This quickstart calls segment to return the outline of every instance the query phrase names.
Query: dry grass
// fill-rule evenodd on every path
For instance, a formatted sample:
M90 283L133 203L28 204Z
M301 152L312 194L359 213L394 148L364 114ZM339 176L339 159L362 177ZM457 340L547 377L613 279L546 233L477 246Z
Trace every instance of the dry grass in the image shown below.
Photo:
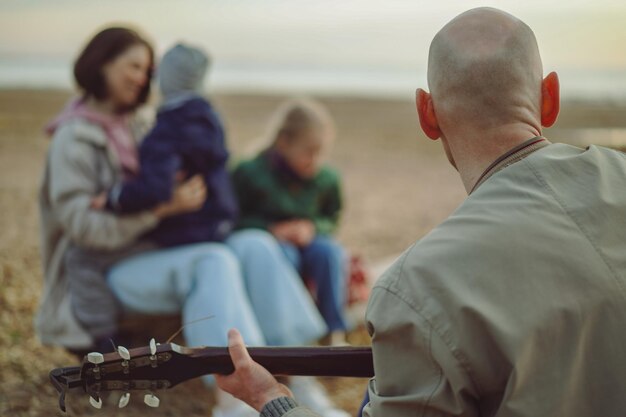
M323 99L336 119L339 135L331 161L343 173L346 207L339 239L354 251L362 254L370 261L394 255L429 231L455 208L464 196L460 182L441 154L438 143L428 141L419 135L413 106L410 100L394 101L331 98ZM36 194L47 145L40 128L63 104L69 95L65 92L45 91L0 91L0 376L0 416L44 416L61 415L56 404L56 395L47 378L49 369L73 364L75 359L59 348L41 346L33 332L32 321L41 290L42 275L39 262ZM264 124L280 97L234 95L217 97L215 101L226 122L231 146L236 156L244 153L264 128ZM163 407L153 412L137 401L123 412L95 412L86 405L86 397L73 394L68 399L69 415L112 415L209 416L210 395L198 381L191 381L161 394ZM579 104L564 109L560 126L573 128L623 126L624 109L616 105ZM338 404L354 414L367 384L364 380L327 378L322 381ZM368 344L368 336L360 329L350 334L352 344ZM554 130L548 134L553 139L563 139L566 131Z

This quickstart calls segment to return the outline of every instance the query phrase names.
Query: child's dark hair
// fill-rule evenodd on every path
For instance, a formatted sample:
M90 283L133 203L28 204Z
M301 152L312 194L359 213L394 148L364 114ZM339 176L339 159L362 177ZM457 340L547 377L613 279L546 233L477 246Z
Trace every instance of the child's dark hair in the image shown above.
M150 56L150 63L147 76L149 81L152 76L154 60L154 51L149 42L132 29L121 27L112 27L103 30L96 34L86 45L78 57L74 65L74 77L78 85L83 91L86 96L92 96L98 100L105 99L108 93L106 82L102 71L103 67L134 45L143 45L148 49ZM147 82L138 97L135 108L147 101L150 91L150 82Z

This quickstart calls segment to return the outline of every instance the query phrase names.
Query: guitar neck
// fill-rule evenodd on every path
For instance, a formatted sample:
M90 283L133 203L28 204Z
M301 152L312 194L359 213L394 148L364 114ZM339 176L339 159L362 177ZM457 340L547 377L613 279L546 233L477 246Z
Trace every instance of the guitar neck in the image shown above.
M295 375L349 377L372 377L374 373L371 348L367 347L249 347L248 351L253 359L274 375ZM145 366L132 368L128 376L116 376L122 379L149 380L156 380L167 379L172 387L187 380L209 374L231 374L234 369L227 347L186 348L172 344L163 346L162 354L169 350L176 353L172 358L161 363L156 367ZM112 378L111 370L105 372ZM115 362L120 362L116 356Z
M261 365L274 375L294 375L352 377L372 377L374 374L371 348L367 347L253 347L248 349L252 359ZM227 348L210 348L209 351L201 352L197 359L206 362L214 371L217 365L222 367L219 373L229 374L234 370Z

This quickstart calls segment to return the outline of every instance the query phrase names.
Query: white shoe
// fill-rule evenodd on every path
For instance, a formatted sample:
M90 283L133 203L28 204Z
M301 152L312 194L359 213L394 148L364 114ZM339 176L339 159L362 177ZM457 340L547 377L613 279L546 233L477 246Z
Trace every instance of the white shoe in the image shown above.
M288 386L298 403L309 408L324 417L352 417L348 413L336 407L328 397L325 389L314 377L294 376L289 378Z
M247 404L235 398L231 395L220 389L216 389L216 403L212 411L212 417L259 417L259 412L254 409Z

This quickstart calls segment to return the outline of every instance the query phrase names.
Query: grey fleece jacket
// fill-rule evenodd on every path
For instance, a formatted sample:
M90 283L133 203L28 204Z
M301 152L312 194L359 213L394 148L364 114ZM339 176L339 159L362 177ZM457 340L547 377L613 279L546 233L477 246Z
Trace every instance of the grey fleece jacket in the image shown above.
M63 262L70 244L90 249L111 250L123 248L131 244L142 234L157 224L158 220L151 212L143 212L136 215L118 216L106 212L90 209L90 201L93 196L112 187L119 179L121 169L114 152L109 148L104 131L99 126L78 118L63 123L55 132L48 153L39 194L41 249L44 274L44 287L40 305L35 320L36 332L42 343L58 345L79 349L91 346L92 338L79 323L74 315L68 289L68 278Z

